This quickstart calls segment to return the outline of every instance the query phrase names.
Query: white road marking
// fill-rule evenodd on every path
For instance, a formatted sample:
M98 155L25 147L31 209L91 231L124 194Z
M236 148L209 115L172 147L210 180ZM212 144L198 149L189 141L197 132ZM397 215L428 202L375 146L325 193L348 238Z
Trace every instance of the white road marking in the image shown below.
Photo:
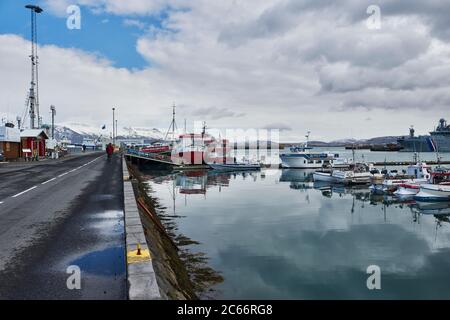
M15 198L28 192L36 188L37 188L37 186L33 186L35 187L32 187L28 189L13 196L11 197Z
M0 200L0 204L3 204L5 202L1 201Z
M91 161L88 162L79 167L73 169L67 172L61 174L56 177L53 178L41 183L41 185L44 185L55 180L59 177L62 177L68 174L76 171L92 163L103 156L100 156ZM28 192L38 187L36 186L34 186L11 197L14 198L15 198ZM2 204L5 202L1 201L0 204Z
M44 185L52 181L56 180L56 176L55 178L53 178L42 183L40 184Z

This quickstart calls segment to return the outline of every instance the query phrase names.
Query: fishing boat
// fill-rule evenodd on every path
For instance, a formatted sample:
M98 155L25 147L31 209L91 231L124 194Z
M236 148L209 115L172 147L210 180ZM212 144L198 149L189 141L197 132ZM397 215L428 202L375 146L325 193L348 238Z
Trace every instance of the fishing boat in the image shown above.
M215 170L226 171L247 171L260 170L262 166L258 163L252 163L247 159L243 158L239 163L236 158L230 155L231 149L229 141L225 139L219 139L219 140L210 142L206 148L205 157L205 161L211 168Z
M416 163L416 164L408 166L404 174L399 174L396 170L395 172L391 171L384 174L384 179L380 179L380 175L376 174L372 180L371 190L381 192L394 192L402 185L418 185L430 182L431 176L431 167L425 163ZM401 191L406 193L406 190ZM408 190L412 192L414 190Z
M334 170L331 174L332 180L336 183L349 185L362 184L370 184L373 174L370 172L372 168L372 164L360 163L355 163L350 165L349 169L341 170Z
M206 149L206 145L210 137L203 134L187 133L179 136L179 139L175 143L172 149L171 154L171 158L174 163L178 165L200 165L204 164L204 153Z
M420 186L420 190L414 198L418 201L450 201L450 169L439 167L431 174L430 183L422 184Z

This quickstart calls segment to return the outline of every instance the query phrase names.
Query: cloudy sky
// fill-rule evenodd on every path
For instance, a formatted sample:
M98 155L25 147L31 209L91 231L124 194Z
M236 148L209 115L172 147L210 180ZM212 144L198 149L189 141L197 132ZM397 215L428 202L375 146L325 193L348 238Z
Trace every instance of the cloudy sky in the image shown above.
M178 105L178 124L181 128L185 118L190 127L194 122L205 120L211 128L277 128L281 130L281 139L287 141L302 139L308 129L313 140L327 140L407 134L410 125L414 125L418 133L425 133L435 125L440 117L450 118L450 2L434 0L369 0L266 0L50 0L34 1L0 0L0 114L13 119L24 112L26 95L29 85L29 45L30 23L29 13L23 6L28 3L37 3L46 10L38 17L40 94L41 114L48 123L50 104L57 106L57 123L84 123L97 126L110 122L112 105L118 108L120 126L167 128L170 122L172 103ZM67 7L71 4L79 5L81 12L81 29L67 29ZM380 7L380 28L376 28L376 15L366 13L370 4Z

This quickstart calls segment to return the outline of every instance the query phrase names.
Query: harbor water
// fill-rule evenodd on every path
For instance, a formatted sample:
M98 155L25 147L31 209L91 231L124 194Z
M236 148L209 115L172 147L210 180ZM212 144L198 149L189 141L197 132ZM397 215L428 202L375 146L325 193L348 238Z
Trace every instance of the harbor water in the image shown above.
M299 170L264 169L260 172L224 173L209 171L196 171L176 173L145 171L150 196L158 200L160 216L170 216L176 232L189 240L184 248L205 258L206 264L221 276L221 281L212 282L209 288L202 293L206 298L227 299L450 299L450 202L418 204L413 199L399 200L392 196L371 194L367 186L355 188L313 183L310 177L313 171ZM367 284L369 266L375 266L380 269L381 289L369 290Z

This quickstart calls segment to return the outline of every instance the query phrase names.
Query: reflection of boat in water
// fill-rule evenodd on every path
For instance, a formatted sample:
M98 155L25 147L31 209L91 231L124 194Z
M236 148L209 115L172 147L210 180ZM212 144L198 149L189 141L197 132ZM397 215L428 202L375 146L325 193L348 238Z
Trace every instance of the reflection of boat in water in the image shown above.
M324 196L331 197L334 193L340 196L345 195L350 195L354 196L358 199L364 200L368 199L370 195L370 191L368 187L360 185L352 186L340 185L322 181L313 181L313 188L316 190L321 191Z
M243 180L251 176L255 181L257 178L257 172L241 171L227 171L205 170L190 170L177 173L178 174L167 176L163 181L174 179L175 185L178 189L180 194L190 195L197 194L206 194L208 188L215 187L227 187L230 185L230 181L232 177L242 176Z
M446 202L426 202L428 203L420 202L416 202L415 206L419 211L419 212L423 214L434 215L450 215L450 201Z
M180 187L179 192L182 194L206 194L207 178L206 171L188 171L181 174L176 175L176 186Z
M282 169L281 172L280 182L311 182L312 180L312 175L314 172L314 170L308 169Z
M315 182L320 182L318 181L325 182L329 182L331 183L335 181L335 180L332 176L332 171L328 170L330 171L321 170L323 171L317 171L313 173L313 178Z
M243 162L241 163L237 162L235 163L208 163L208 164L211 168L215 170L228 171L249 171L260 170L261 168L260 164L245 163Z
M282 169L281 174L279 181L282 182L290 182L290 188L293 189L303 190L304 189L310 189L314 187L312 180L312 175L315 170L307 169Z

